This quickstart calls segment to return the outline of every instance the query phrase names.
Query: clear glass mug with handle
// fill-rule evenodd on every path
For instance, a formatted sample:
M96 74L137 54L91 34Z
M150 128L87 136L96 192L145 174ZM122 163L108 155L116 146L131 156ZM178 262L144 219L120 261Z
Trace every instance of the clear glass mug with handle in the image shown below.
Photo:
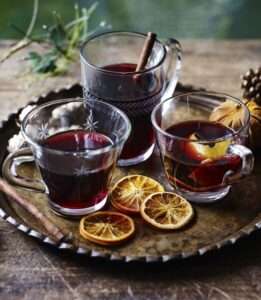
M135 70L144 43L146 38L144 34L132 32L107 32L92 37L83 44L80 50L82 71L82 82L85 100L98 99L114 105L124 111L130 119L132 126L132 132L124 147L118 163L122 166L134 165L148 159L153 152L155 141L150 115L153 109L160 101L173 95L178 79L179 73L181 66L181 44L175 39L168 39L165 44L156 39L147 64L144 70L137 72Z
M56 213L69 216L78 216L93 212L100 209L105 205L113 170L125 142L130 134L131 128L130 122L125 114L112 105L98 101L85 102L81 99L65 99L52 101L38 106L28 113L21 125L21 131L29 147L22 148L11 154L5 159L2 170L4 178L11 184L34 191L47 194L50 206ZM41 179L24 178L17 170L18 166L33 159L41 175Z
M251 173L254 165L254 157L250 149L245 146L248 138L250 114L247 107L239 100L226 94L206 92L194 92L173 97L163 102L156 106L152 114L152 121L156 135L162 162L166 176L173 189L190 201L206 203L215 201L222 198L228 194L232 184ZM232 122L227 127L218 122L210 121L213 110L226 101L230 101L232 104L242 109L241 122L237 129L232 128Z

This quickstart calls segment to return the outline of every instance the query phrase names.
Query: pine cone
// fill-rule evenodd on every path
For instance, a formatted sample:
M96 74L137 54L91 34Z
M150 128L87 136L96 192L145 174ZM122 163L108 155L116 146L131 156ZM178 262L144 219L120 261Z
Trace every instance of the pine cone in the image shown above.
M261 104L261 66L254 71L253 69L249 69L249 70L246 74L242 76L242 80L241 87L243 90L243 97L246 99L253 100L257 102L255 103Z

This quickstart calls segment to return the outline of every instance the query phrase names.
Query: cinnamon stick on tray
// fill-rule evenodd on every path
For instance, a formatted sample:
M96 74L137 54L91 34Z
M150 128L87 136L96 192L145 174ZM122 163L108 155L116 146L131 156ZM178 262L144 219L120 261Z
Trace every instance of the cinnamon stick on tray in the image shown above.
M22 207L39 221L43 226L49 235L54 238L56 242L60 242L66 238L68 236L63 233L61 229L45 216L37 207L30 203L24 198L19 195L12 186L10 186L7 182L0 178L0 190L8 196L12 198L12 200Z
M137 72L143 70L145 67L147 63L148 59L149 58L155 42L156 38L156 34L148 31L146 39L143 46L139 59L137 66L135 71Z

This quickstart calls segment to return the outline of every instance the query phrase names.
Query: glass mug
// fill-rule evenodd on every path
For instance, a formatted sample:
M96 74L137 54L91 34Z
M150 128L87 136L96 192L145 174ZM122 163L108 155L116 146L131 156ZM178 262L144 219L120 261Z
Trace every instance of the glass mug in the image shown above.
M150 118L151 113L156 104L163 98L167 98L173 95L176 86L181 65L181 47L179 42L174 39L170 39L164 44L156 40L152 49L151 54L145 69L139 72L135 72L136 65L147 35L131 32L107 32L91 38L84 43L80 50L82 71L82 82L85 100L98 99L114 105L124 111L130 119L132 126L132 132L124 147L118 163L121 166L127 166L139 163L149 158L153 151L155 142L154 134Z
M180 194L190 201L203 203L210 202L220 199L227 195L233 183L245 176L250 174L253 168L254 162L254 158L251 150L244 146L247 140L249 127L250 114L247 108L240 100L225 94L205 92L193 92L168 99L157 105L153 111L152 116L152 121L156 134L158 146L160 150L161 158L166 176L171 186ZM212 111L226 100L230 101L242 107L242 124L237 130L209 120Z
M38 192L46 193L48 195L50 207L59 214L70 216L78 216L93 212L102 208L106 203L108 188L114 167L125 142L130 134L131 128L130 122L125 114L112 105L98 101L85 102L81 99L67 99L54 101L38 106L28 113L21 125L21 131L29 147L20 149L7 157L3 165L3 176L12 184ZM19 164L34 160L40 172L42 179L38 180L18 176L16 170Z

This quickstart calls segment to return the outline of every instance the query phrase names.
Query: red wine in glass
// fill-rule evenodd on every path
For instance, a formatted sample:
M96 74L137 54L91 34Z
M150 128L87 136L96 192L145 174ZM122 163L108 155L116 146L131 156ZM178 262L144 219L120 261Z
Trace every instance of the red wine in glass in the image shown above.
M125 144L120 159L128 159L142 155L153 145L155 141L154 134L150 118L151 112L154 107L160 100L162 93L162 89L157 78L149 73L140 78L134 75L128 77L124 77L124 81L123 86L126 97L121 102L117 101L111 101L109 102L126 112L132 124L132 130L129 138ZM116 64L104 66L103 69L124 74L135 72L137 64L129 63L119 63L121 64ZM108 87L112 90L117 91L118 87L114 85L113 79L107 82ZM155 94L151 91L155 91Z
M174 188L182 188L191 191L212 191L221 187L224 176L227 171L231 171L236 172L240 170L242 162L240 157L234 154L231 154L226 150L224 154L215 158L211 158L207 157L207 151L205 151L206 156L204 155L204 151L202 147L220 147L220 143L219 142L215 143L214 141L225 136L233 134L232 130L221 124L213 122L203 121L188 121L174 124L165 131L177 137L174 142L170 143L166 148L167 150L165 154L162 158L165 172L169 181ZM208 144L202 144L195 142L191 142L187 140L189 138L210 141ZM224 145L222 147L228 147L229 145ZM214 143L210 143L212 139ZM199 146L201 151L199 152Z
M52 161L49 165L52 165L52 171L48 167L48 161L51 158L47 155L48 150L43 153L47 157L42 157L39 166L42 177L48 188L49 192L49 196L53 203L65 208L72 209L81 209L90 207L95 205L102 201L107 196L110 179L113 168L113 164L108 166L106 156L106 154L99 156L99 168L85 170L84 165L80 166L75 166L71 159L64 154L58 162ZM82 151L94 150L102 148L107 146L112 145L112 141L106 136L100 133L94 132L89 132L82 130L73 130L69 131L58 133L49 137L43 141L43 146L48 148L70 153ZM64 169L64 173L60 171ZM60 167L62 163L63 168Z

